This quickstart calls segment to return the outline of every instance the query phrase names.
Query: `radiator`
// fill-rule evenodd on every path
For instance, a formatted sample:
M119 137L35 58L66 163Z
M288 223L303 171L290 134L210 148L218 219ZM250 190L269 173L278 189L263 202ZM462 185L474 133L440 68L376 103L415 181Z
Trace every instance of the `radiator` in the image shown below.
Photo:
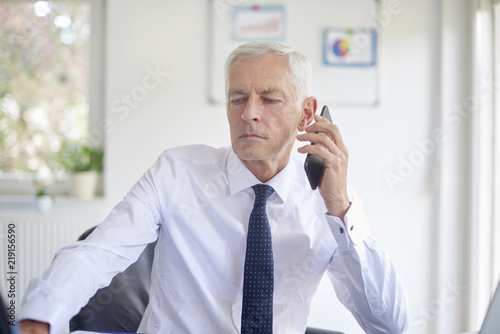
M40 214L35 211L24 214L20 212L6 214L0 210L0 272L1 276L0 291L6 305L15 305L15 314L19 311L21 301L30 280L40 276L50 264L56 251L64 246L75 242L84 231L100 222L104 216L103 205L92 203L78 203L74 205L70 202L69 208L67 204L61 209L54 208L53 212L49 214Z

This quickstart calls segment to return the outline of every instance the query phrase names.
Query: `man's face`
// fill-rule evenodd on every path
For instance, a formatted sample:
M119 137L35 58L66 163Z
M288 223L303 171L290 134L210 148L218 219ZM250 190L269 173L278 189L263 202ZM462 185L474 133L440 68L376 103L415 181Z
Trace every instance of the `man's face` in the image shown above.
M228 84L227 115L230 128L232 146L235 153L243 162L254 163L266 163L283 168L288 161L297 133L299 124L303 121L303 115L297 102L296 91L289 78L289 68L286 60L283 56L272 53L250 59L241 59L235 62L230 68Z

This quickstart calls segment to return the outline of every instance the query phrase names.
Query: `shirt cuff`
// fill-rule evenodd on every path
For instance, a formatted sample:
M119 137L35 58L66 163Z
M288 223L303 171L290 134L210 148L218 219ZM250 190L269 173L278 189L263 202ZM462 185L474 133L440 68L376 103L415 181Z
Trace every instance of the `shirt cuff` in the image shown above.
M18 323L23 320L32 320L49 323L50 327L50 334L58 334L63 332L66 326L66 322L61 322L61 319L66 319L68 315L65 306L52 298L46 292L41 294L46 296L39 298L34 298L31 300L29 292L22 302L21 308L16 320ZM34 285L35 289L45 286L44 282L40 279L34 279L29 285Z
M326 218L331 231L337 243L340 248L349 248L352 244L356 245L364 241L370 234L369 224L363 209L362 203L353 189L350 189L349 193L350 193L351 204L344 217L344 221L338 217L329 215L326 214Z

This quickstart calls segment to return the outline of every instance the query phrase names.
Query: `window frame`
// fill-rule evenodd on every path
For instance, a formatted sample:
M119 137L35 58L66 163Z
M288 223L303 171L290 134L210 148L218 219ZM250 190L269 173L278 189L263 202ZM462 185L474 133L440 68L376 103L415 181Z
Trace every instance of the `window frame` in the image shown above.
M472 169L471 173L472 181L472 197L470 260L470 323L473 328L479 328L482 323L492 296L500 279L500 214L500 88L497 84L500 80L500 0L476 0L474 51L474 92L481 92L485 91L494 92L480 97L478 104L473 113L473 123L472 134L473 144Z

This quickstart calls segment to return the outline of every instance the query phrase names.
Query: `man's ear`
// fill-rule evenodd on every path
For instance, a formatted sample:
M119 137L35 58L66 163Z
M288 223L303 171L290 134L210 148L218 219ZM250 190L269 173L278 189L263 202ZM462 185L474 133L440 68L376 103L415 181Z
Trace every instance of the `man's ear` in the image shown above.
M302 105L302 118L298 126L299 133L305 130L305 128L313 122L315 113L316 113L317 107L317 99L312 96L305 99Z

